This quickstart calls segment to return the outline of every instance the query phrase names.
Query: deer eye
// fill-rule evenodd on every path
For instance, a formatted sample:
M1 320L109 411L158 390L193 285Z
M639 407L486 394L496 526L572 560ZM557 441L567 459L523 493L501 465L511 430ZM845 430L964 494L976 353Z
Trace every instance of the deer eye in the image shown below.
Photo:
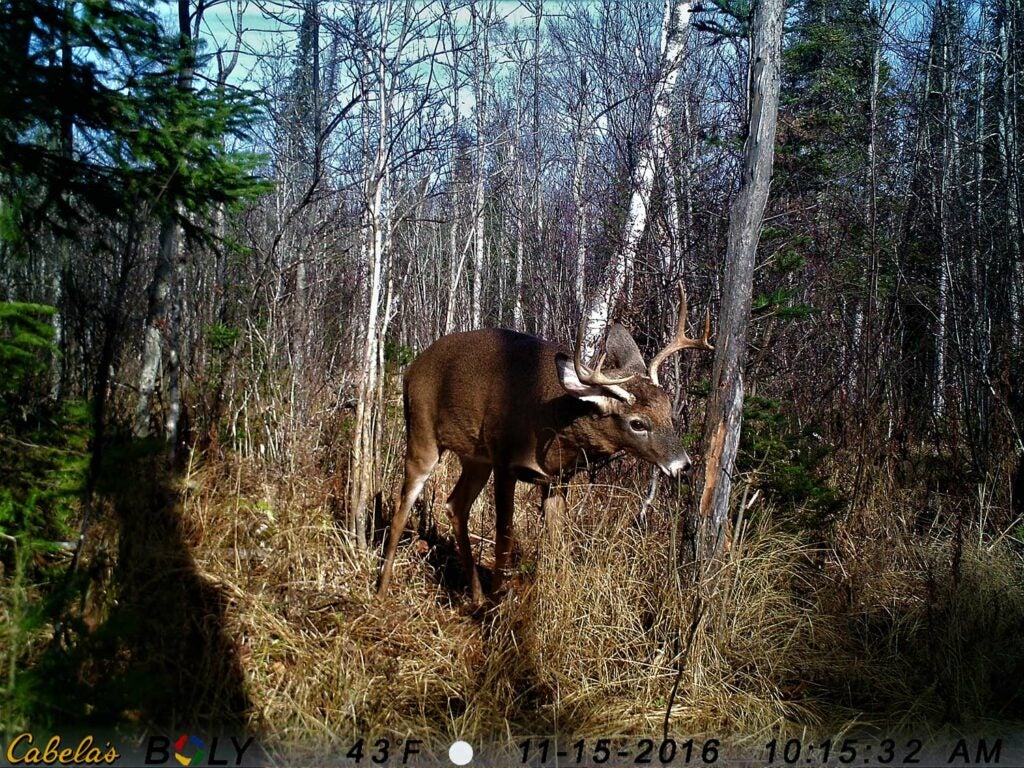
M636 432L646 432L650 431L650 424L644 419L635 417L629 420L629 427Z

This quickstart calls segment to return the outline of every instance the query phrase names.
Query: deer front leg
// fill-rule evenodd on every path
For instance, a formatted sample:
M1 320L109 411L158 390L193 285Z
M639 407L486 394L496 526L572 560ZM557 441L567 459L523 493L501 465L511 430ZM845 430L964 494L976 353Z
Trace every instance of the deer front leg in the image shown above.
M508 563L514 535L514 500L516 479L512 473L507 471L495 472L495 499L496 521L495 558L492 582L492 592L497 594L501 590L503 581L507 574Z
M447 502L447 506L455 529L456 541L464 573L469 583L474 606L483 605L483 593L468 532L468 524L469 514L473 503L486 483L491 473L491 466L463 461L461 475Z

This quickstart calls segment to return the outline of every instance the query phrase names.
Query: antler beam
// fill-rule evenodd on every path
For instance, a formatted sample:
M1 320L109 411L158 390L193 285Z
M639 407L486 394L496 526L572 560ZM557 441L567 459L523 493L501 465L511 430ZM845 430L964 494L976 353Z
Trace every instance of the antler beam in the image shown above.
M703 335L701 339L695 339L688 337L686 333L687 317L687 301L684 284L679 282L680 304L675 335L672 341L652 359L648 369L648 376L654 384L660 385L658 373L659 366L671 355L685 349L695 349L711 350L715 348L709 343L710 331L710 306L706 313Z

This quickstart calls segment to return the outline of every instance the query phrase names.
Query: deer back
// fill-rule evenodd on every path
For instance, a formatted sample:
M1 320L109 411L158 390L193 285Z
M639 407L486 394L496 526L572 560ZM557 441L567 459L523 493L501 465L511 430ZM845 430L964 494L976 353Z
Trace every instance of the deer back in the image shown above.
M630 379L613 385L581 380L570 356L562 349L536 337L507 330L487 329L442 337L421 354L408 368L405 379L405 408L409 441L432 441L467 461L514 468L526 479L556 477L576 469L579 464L626 450L659 466L668 474L680 474L690 461L672 427L669 395L644 374L643 359L627 331L614 331L613 364L619 367L607 371Z

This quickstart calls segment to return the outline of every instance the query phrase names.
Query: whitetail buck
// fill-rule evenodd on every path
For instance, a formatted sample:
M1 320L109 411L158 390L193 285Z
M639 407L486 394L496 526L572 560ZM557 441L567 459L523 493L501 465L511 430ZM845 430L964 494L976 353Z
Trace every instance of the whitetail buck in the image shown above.
M555 497L550 495L550 484L575 472L586 463L624 450L653 464L670 477L687 475L691 461L672 425L670 396L659 384L658 369L668 356L683 349L711 349L709 313L701 340L686 337L686 297L680 285L680 310L674 339L646 367L634 338L620 325L610 326L603 354L592 370L580 361L585 322L581 324L573 358L543 339L507 330L489 329L449 335L438 339L409 366L404 379L404 400L407 440L404 482L391 524L377 594L382 598L390 582L396 549L414 503L445 449L459 456L462 473L446 503L454 525L459 554L476 606L484 601L468 532L469 509L493 472L495 476L496 536L492 591L499 590L512 544L515 483L521 481L541 485L545 508ZM601 371L606 359L612 369Z

